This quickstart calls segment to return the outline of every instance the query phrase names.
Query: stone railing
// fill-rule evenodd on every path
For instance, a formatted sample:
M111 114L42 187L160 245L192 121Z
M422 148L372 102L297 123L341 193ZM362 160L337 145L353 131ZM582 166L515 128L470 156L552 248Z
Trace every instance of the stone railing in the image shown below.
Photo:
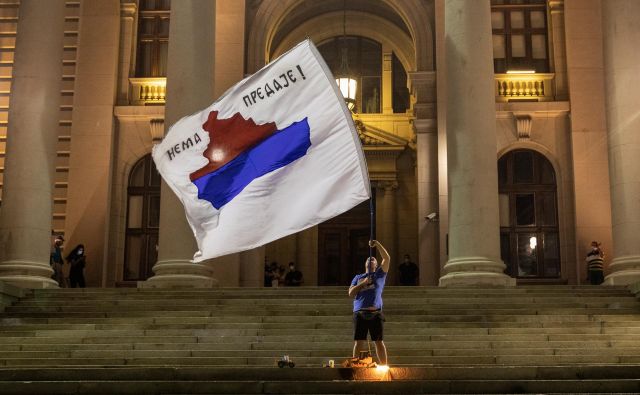
M166 78L162 77L163 78L130 78L130 105L143 105L164 104L166 95Z
M495 74L496 101L501 102L515 101L519 100L542 101L554 101L553 84L555 75L552 73L533 73L531 74Z

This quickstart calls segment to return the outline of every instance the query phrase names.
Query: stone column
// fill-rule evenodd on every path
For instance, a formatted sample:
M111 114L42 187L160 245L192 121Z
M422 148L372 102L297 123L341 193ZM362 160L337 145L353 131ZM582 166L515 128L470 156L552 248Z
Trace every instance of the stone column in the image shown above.
M396 247L397 229L397 220L396 193L398 186L397 181L379 181L376 186L378 193L376 223L378 240L385 246L391 257L391 267L388 280L389 285L396 285L397 267L399 263L399 254Z
M568 90L567 64L565 42L564 4L564 0L549 0L548 5L550 17L551 42L550 55L550 63L552 67L552 71L555 75L555 101L565 101L569 99Z
M416 165L418 212L418 259L417 263L420 269L420 276L419 285L436 285L440 276L439 241L439 230L436 222L426 220L426 216L432 213L438 213L438 195L439 191L438 178L438 142L436 118L436 88L435 90L436 76L434 72L410 72L408 81L411 94L415 101L413 107L415 119L413 123L413 129L416 136Z
M119 44L120 18L120 3L116 0L84 0L82 4L78 54L74 90L74 104L72 120L66 213L65 226L65 233L68 251L78 244L84 244L89 263L85 270L85 278L88 286L104 286L106 282L107 266L107 244L110 221L112 168L115 121L113 114L116 95Z
M135 38L136 34L135 15L137 7L135 0L129 0L120 4L120 17L121 21L120 38L120 57L118 67L118 73L119 77L117 101L118 105L129 105L128 95L129 87L129 77L133 77L132 67L136 67L132 63L133 55L136 48Z
M318 227L315 226L296 234L296 264L298 268L303 274L305 286L318 286Z
M608 285L625 285L640 282L640 172L640 121L637 104L640 99L640 53L637 49L637 44L640 40L640 26L637 22L637 17L640 13L640 2L633 0L602 1L603 41L604 68L608 138L613 242L613 259L609 267L611 271L604 283Z
M49 277L53 272L48 263L51 245L52 189L54 185L57 136L59 119L65 11L65 0L40 1L36 0L22 0L20 5L11 91L11 101L9 110L2 205L0 217L0 233L4 258L0 265L0 280L24 288L53 288L59 285Z
M240 287L263 287L264 281L265 247L260 247L240 253Z
M496 140L495 102L493 80L491 24L489 0L446 0L445 5L445 44L447 71L447 130L449 205L449 259L444 268L444 276L440 278L440 286L467 285L514 285L515 281L503 273L505 266L500 259Z
M215 46L214 85L214 98L216 99L244 77L244 43L245 21L245 0L216 0ZM204 263L213 269L213 275L219 282L220 286L231 287L239 287L241 280L241 252L209 260Z
M165 117L166 130L182 117L198 111L209 105L213 100L215 45L215 2L210 0L182 0L172 2L171 13L167 73L167 93ZM153 268L155 275L145 282L139 283L139 287L149 288L176 287L212 287L217 283L211 276L212 269L206 265L191 262L193 255L198 249L192 231L188 225L182 204L164 181L161 187L161 199L158 261Z
M568 241L570 247L575 246L575 269L567 267L562 269L570 276L576 272L575 280L579 285L588 276L584 257L590 249L590 243L594 240L601 242L606 253L605 266L609 264L613 242L611 218L611 195L603 191L610 183L608 170L610 166L607 138L607 125L605 105L605 86L603 53L600 47L603 41L602 18L602 8L600 1L564 0L564 6L567 68L568 74L570 105L570 145L571 170L567 175L572 183L574 199L573 206L575 239ZM594 193L594 186L599 189L599 193ZM584 50L593 46L597 50ZM584 21L590 21L586 29Z
M383 57L382 80L382 99L381 112L385 114L393 114L392 97L393 99L393 53L385 48L384 47Z

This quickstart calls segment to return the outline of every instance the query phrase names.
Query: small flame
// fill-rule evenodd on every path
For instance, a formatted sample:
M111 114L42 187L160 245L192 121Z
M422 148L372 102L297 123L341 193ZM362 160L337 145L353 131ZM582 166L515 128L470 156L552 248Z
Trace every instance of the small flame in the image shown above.
M385 373L389 371L389 366L387 365L377 365L376 367L376 371L380 373Z

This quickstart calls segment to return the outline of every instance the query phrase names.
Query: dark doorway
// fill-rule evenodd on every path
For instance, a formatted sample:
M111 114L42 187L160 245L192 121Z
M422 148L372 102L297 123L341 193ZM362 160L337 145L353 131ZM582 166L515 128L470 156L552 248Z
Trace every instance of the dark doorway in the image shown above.
M498 160L499 181L501 234L501 258L507 266L507 272L510 276L524 280L558 279L561 274L557 204L557 187L555 172L551 163L542 155L534 151L522 149L511 151Z
M356 274L364 272L365 261L369 255L368 243L371 231L370 204L367 200L346 213L318 225L318 285L323 286L332 285L347 286Z
M160 209L160 176L149 153L139 160L133 167L129 177L127 211L127 219L123 281L144 281L152 275L152 267L157 260L157 251Z

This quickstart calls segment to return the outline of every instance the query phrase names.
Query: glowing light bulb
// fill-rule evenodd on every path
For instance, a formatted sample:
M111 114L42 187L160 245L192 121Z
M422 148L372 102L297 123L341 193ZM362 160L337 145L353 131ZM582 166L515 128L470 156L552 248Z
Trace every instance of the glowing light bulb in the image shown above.
M535 249L537 245L537 239L535 236L530 238L530 245L531 249Z

